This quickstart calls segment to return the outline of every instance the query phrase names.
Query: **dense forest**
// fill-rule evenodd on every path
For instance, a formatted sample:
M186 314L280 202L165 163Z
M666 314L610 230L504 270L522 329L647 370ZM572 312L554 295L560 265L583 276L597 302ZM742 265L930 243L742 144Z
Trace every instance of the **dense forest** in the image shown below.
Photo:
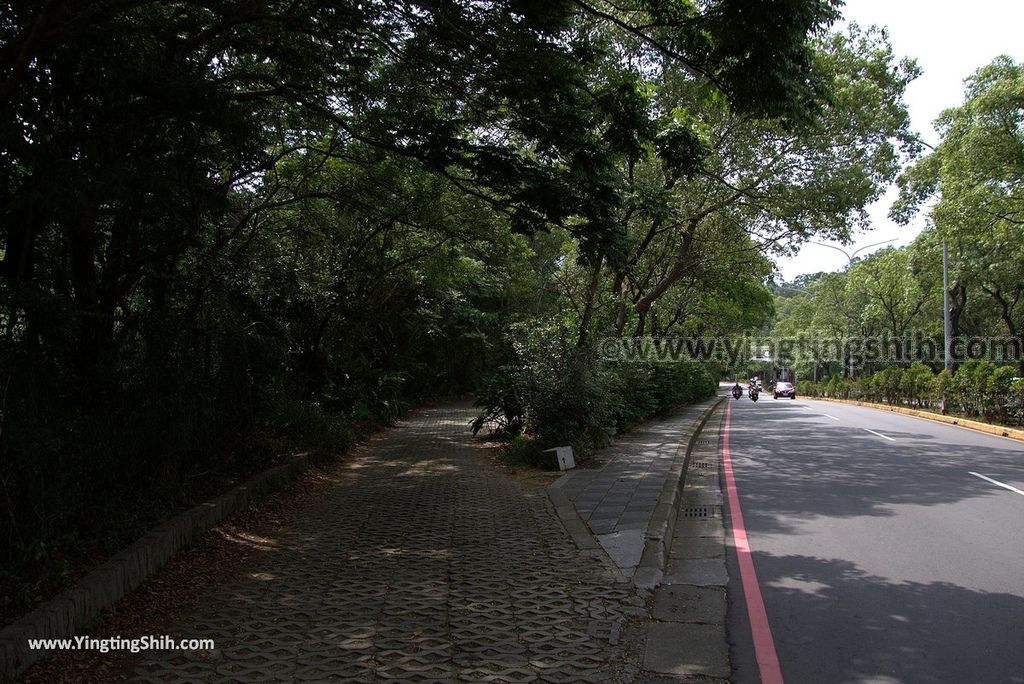
M300 448L336 454L362 434L427 398L474 394L484 412L536 448L563 439L585 451L641 418L713 392L719 369L683 364L617 364L600 360L595 345L611 336L731 334L771 323L773 257L810 238L844 240L867 223L864 209L920 150L901 98L917 67L894 56L881 29L829 30L839 13L831 0L747 1L458 0L381 2L100 1L88 3L13 0L0 21L0 576L4 616L10 618L161 517ZM908 198L925 198L934 187L940 149L907 178ZM964 297L986 298L986 291L964 270ZM969 305L960 325L990 314ZM934 313L931 300L910 308Z

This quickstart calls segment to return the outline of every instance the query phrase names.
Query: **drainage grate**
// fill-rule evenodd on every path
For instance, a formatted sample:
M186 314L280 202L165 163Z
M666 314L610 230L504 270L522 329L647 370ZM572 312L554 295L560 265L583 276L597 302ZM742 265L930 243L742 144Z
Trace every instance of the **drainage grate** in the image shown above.
M694 462L692 466L692 467L706 469L711 467L711 464L708 462Z
M719 506L708 505L706 506L686 507L682 509L682 514L684 518L709 518L716 517Z
M716 444L716 440L708 439L698 439L694 441L696 445L705 446L710 446Z

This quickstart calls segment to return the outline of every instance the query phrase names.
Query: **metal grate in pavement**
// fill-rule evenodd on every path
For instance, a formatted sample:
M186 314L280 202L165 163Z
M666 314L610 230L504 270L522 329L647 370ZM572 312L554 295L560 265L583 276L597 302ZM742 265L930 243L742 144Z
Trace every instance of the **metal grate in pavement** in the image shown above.
M705 506L684 507L681 512L684 518L713 518L718 516L720 507L715 505L703 505Z

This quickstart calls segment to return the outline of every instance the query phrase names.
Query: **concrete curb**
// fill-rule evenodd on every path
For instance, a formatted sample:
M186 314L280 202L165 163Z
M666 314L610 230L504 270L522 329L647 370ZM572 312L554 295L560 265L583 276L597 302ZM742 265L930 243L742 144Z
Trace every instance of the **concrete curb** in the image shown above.
M560 488L563 478L559 478L556 482L548 486L546 491L549 502L553 508L553 512L571 538L578 550L584 555L595 557L600 560L617 582L626 582L627 578L616 565L592 533L586 523L579 515L569 497Z
M823 397L805 397L812 400L849 404L897 413L904 415L921 418L1016 440L1024 441L1024 430L956 417L937 414L931 412L871 402Z
M704 411L699 420L691 425L687 434L680 441L673 464L645 534L645 543L640 562L633 576L633 584L640 590L653 590L661 581L668 560L678 512L681 503L688 463L696 439L712 414L725 399L717 396Z
M158 571L174 554L190 545L193 540L232 514L247 507L254 500L291 482L309 467L311 460L306 452L292 456L287 463L264 470L228 492L158 524L142 537L79 580L75 585L37 608L19 621L0 630L0 681L13 681L31 665L48 657L49 650L29 650L28 639L55 639L70 638L93 622L103 610L108 609Z

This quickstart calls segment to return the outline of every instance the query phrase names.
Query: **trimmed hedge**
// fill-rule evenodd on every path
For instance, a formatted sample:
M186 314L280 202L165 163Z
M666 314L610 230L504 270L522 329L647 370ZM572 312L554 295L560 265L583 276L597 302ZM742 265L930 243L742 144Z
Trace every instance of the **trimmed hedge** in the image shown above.
M817 382L809 381L800 382L798 390L801 394L812 397L826 397L867 401L924 408L937 407L945 396L949 408L968 416L983 417L990 421L1024 423L1024 378L1015 378L1016 367L996 365L982 360L963 363L956 373L945 370L936 374L925 364L915 363L908 367L888 367L870 376L854 379L835 376Z

